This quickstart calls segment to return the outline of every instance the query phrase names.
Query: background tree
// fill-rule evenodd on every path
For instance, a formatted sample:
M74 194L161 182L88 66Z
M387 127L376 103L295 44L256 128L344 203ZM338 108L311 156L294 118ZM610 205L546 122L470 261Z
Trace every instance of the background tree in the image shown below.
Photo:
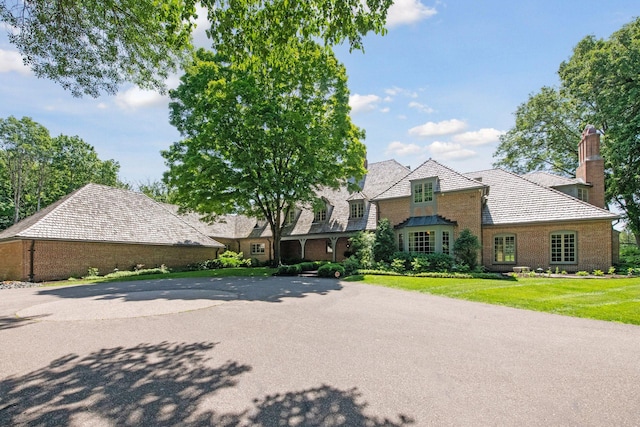
M589 35L577 44L570 59L561 64L559 70L561 85L556 94L562 102L549 104L546 115L540 115L541 120L518 120L518 113L525 110L546 111L543 107L530 108L531 102L520 107L516 116L516 126L502 139L497 151L497 166L503 166L519 172L544 168L535 159L546 158L564 165L560 168L567 171L574 171L574 164L564 160L570 143L575 148L579 141L579 137L571 141L555 136L566 134L568 126L575 127L579 133L587 124L594 124L603 135L601 152L605 161L607 202L612 203L622 211L625 220L640 244L640 165L640 83L638 76L640 68L640 17L611 35L607 41ZM527 144L531 139L517 137L529 134L542 141L547 137L545 144ZM563 120L546 120L546 117L563 117ZM541 122L545 126L537 127Z
M281 65L274 57L250 56L254 64L228 63L225 58L203 50L198 51L176 90L171 91L170 120L185 138L163 153L170 170L165 173L165 181L179 205L203 214L206 219L214 219L217 214L238 213L266 219L273 235L274 260L279 263L281 234L289 209L296 205L313 203L320 187L336 188L341 185L355 186L349 178L359 179L364 173L365 146L359 140L364 134L350 122L345 68L336 60L331 50L311 41L300 42L293 38L288 43L288 55L298 57L296 62Z
M171 196L169 190L164 182L160 181L154 181L148 180L145 182L140 182L137 186L137 190L142 193L146 195L156 201L163 203L171 203Z
M395 234L392 226L390 222L387 218L382 218L378 223L375 233L375 242L373 247L374 257L376 262L382 261L390 263L396 250Z
M99 159L93 147L76 136L72 137L61 135L52 139L47 129L26 116L19 120L12 116L6 119L0 119L0 217L0 230L56 201L63 196L91 182L112 186L118 186L119 164L112 160L103 161Z
M217 50L224 46L227 53L236 52L240 58L255 41L265 37L265 31L286 41L293 35L309 40L322 40L330 46L347 39L352 48L361 48L362 37L369 31L383 32L387 9L393 0L232 0L115 0L106 2L94 0L37 0L33 1L1 0L0 5L0 21L8 24L10 28L9 39L19 50L26 64L30 66L37 76L54 80L77 96L85 94L96 97L102 92L115 93L121 83L130 82L143 88L164 90L166 77L181 65L190 49L197 3L206 8L211 25L209 32Z

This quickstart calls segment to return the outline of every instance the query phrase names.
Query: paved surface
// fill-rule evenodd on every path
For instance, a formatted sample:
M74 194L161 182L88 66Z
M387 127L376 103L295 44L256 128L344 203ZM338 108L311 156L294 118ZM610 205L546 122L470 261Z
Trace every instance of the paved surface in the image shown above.
M140 425L293 426L515 425L640 426L640 327L517 310L333 280L306 278L269 278L261 279L220 279L166 280L58 288L0 290L0 425L136 426Z

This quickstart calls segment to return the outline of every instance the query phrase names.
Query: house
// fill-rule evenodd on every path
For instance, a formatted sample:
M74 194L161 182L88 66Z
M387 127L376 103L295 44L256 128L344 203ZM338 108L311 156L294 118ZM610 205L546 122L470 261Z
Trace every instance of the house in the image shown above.
M521 176L499 169L460 173L430 159L412 171L394 160L367 164L367 174L359 184L360 191L351 194L346 188L320 190L317 194L320 203L309 206L296 206L285 219L281 243L282 258L286 260L303 259L341 261L350 255L349 239L358 231L373 231L381 218L388 218L394 227L398 251L453 254L453 245L462 230L469 229L482 243L478 261L488 270L506 272L520 266L575 272L580 271L606 270L617 261L618 235L611 225L619 217L604 208L604 162L600 156L600 136L593 127L587 127L579 144L579 165L574 179L539 172ZM0 280L15 279L49 280L85 275L90 266L104 273L117 269L128 269L138 264L177 266L214 258L225 248L265 262L273 259L273 237L266 221L239 215L226 215L213 224L204 223L196 213L179 214L177 207L156 202L139 193L89 184L23 221L0 233Z
M521 176L498 169L461 174L431 159L412 171L392 160L368 165L368 172L361 185L361 191L351 194L345 189L320 191L318 196L324 205L319 208L299 207L286 219L280 250L284 259L342 260L349 255L349 237L361 230L374 230L379 219L387 217L395 228L397 250L423 253L442 252L452 254L453 244L462 229L469 229L480 241L482 246L479 262L490 271L512 271L515 266L563 270L568 272L606 270L617 261L618 237L611 224L619 217L604 208L604 162L599 154L600 136L593 127L587 127L579 144L579 164L575 178L566 178L542 172ZM239 216L228 216L222 221L200 230L231 248L263 261L271 259L272 234L266 223ZM198 222L197 216L190 219Z
M20 280L43 281L85 276L89 268L97 268L102 275L118 269L127 270L141 264L148 268L161 266L176 267L216 257L218 252L224 250L224 245L201 233L165 207L140 193L94 184L88 184L51 205L0 233L0 280Z

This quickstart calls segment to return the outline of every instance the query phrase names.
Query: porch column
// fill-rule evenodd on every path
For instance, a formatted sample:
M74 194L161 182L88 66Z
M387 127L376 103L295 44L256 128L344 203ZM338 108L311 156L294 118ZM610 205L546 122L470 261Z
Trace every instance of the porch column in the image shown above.
M336 256L337 258L336 252L336 248L338 237L331 237L330 239L332 250L332 262L336 262Z
M298 238L301 248L301 259L304 259L305 257L305 247L307 239L305 238L300 238L299 240Z

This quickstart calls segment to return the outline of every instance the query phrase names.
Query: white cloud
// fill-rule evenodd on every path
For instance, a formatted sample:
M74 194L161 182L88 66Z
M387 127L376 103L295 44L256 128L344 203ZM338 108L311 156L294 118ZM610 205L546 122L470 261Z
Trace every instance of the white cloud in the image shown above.
M381 111L379 112L386 113L390 112L390 108L389 107L386 107L379 110Z
M394 141L388 145L385 154L395 156L403 156L414 155L419 154L424 152L424 148L419 146L415 144L405 144L398 141Z
M436 141L428 146L429 151L433 154L433 156L439 159L448 160L458 160L470 158L476 156L476 152L465 148L461 145L456 143Z
M408 104L409 108L412 108L424 113L429 114L430 114L436 111L432 108L426 105L422 104L418 102L413 101Z
M210 46L210 42L205 32L210 28L210 24L208 18L208 10L200 5L196 5L196 14L199 16L194 21L196 27L193 33L194 46L197 47L207 48Z
M30 67L25 66L19 53L15 51L6 50L0 49L0 73L6 72L10 72L14 71L26 75L31 73Z
M453 136L452 139L454 141L465 145L476 146L484 145L497 142L499 141L499 137L506 132L491 128L483 128L479 130L467 132Z
M386 89L385 88L385 92L388 96L385 99L385 101L391 101L393 96L400 95L402 95L411 98L417 98L418 96L417 92L395 86L394 87Z
M380 101L380 97L376 95L364 95L354 94L349 97L349 105L352 109L352 113L357 113L361 112L370 111L376 108L376 104Z
M428 7L422 4L420 0L395 0L392 6L389 8L386 23L389 28L401 25L409 24L413 24L429 18L437 13L435 8Z
M463 131L467 126L465 122L457 119L452 119L439 122L428 122L422 125L414 127L409 130L409 134L414 136L425 137L453 134Z
M108 105L105 103L101 102L97 104L97 108L102 110L107 109L108 109Z
M133 87L123 92L119 92L116 96L115 101L120 108L128 110L132 110L160 105L167 104L168 98L154 91L144 90L137 87Z

